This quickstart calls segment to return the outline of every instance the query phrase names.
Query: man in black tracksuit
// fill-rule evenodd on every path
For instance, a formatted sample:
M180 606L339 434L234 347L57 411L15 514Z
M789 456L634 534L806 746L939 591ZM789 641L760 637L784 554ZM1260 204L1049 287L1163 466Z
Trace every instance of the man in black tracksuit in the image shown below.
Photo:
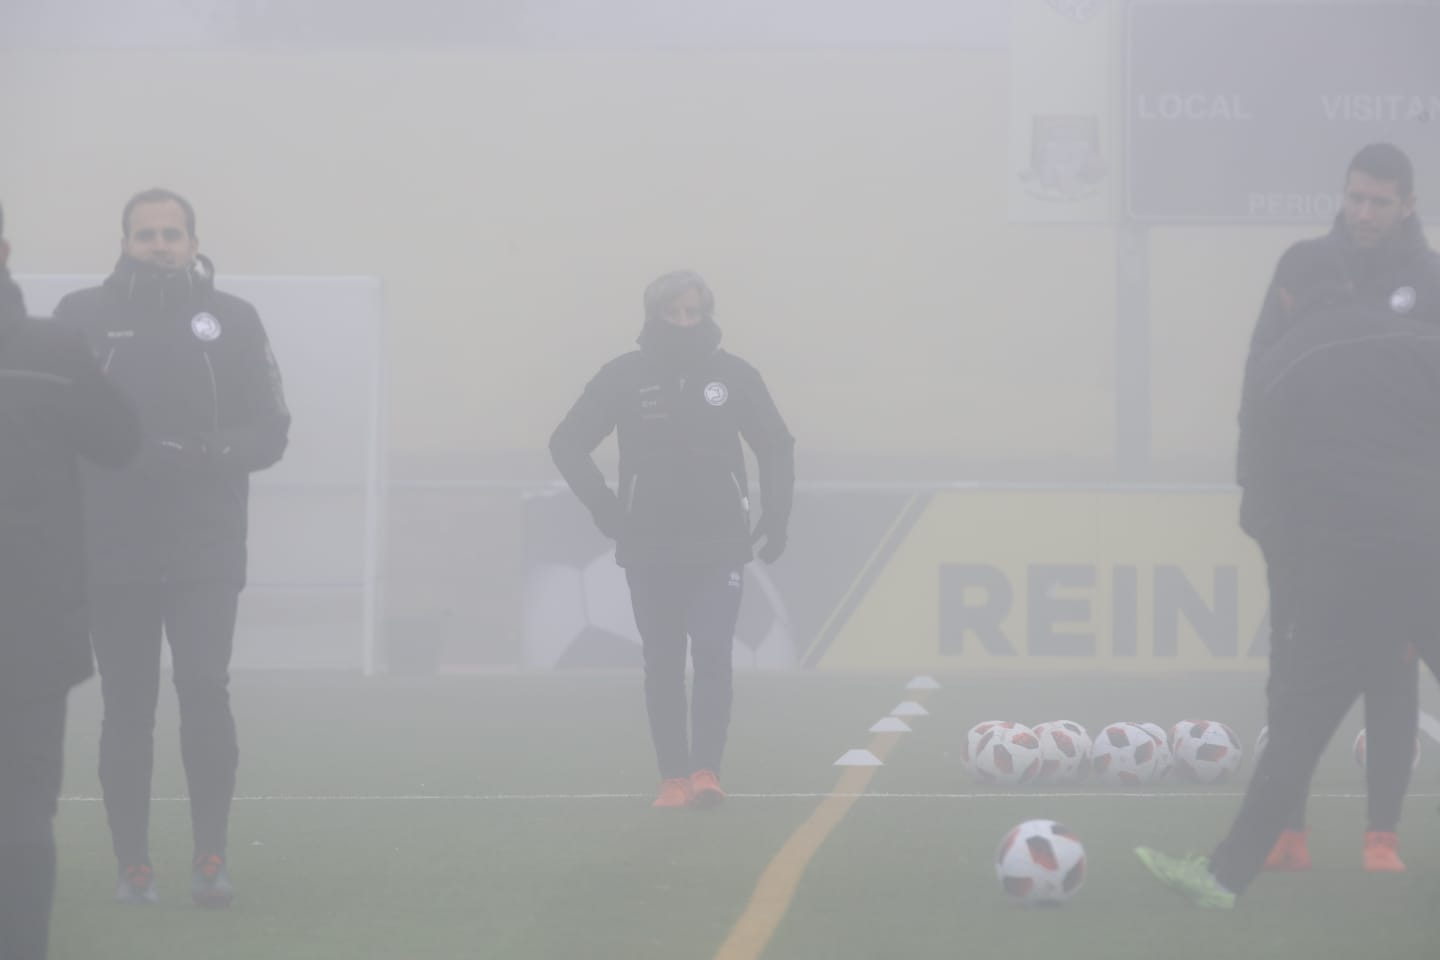
M1408 708L1407 748L1416 726L1412 694L1395 680L1412 647L1435 663L1440 604L1440 499L1434 495L1440 484L1440 326L1337 294L1333 287L1296 302L1297 319L1290 331L1257 357L1242 431L1251 454L1246 494L1272 542L1284 548L1290 580L1285 677L1270 690L1270 736L1233 827L1208 860L1171 858L1143 848L1136 852L1157 877L1201 906L1229 908L1262 868L1289 815L1303 801L1320 755L1358 695L1368 704L1398 697ZM1409 769L1407 749L1390 775L1405 780ZM1344 287L1343 270L1338 264L1324 272Z
M1357 301L1390 314L1440 323L1440 255L1430 248L1415 210L1413 174L1408 157L1392 144L1371 144L1356 154L1348 170L1343 209L1329 235L1295 244L1280 259L1252 338L1241 403L1242 422L1254 388L1256 364L1295 325L1299 300L1312 299L1329 283L1344 278ZM1404 665L1394 676L1394 696L1366 700L1367 754L1366 774L1370 801L1366 856L1367 870L1404 869L1394 849L1394 835L1409 777L1418 700L1417 677L1413 664ZM1252 453L1243 429L1237 464L1242 488L1241 523L1260 545L1266 561L1270 595L1271 644L1269 694L1284 685L1289 674L1294 557L1267 528L1247 480ZM1302 870L1310 868L1303 802L1292 813L1265 866L1275 870Z
M644 292L645 323L637 350L623 355L602 368L553 434L549 447L558 469L603 533L617 541L616 560L626 571L643 650L647 710L662 781L656 807L707 806L724 799L718 780L731 710L733 636L740 605L743 568L753 557L752 543L764 539L757 555L767 563L778 559L785 546L794 485L793 440L756 369L719 347L721 333L713 318L713 294L698 274L679 272L660 277ZM614 430L619 444L619 496L611 490L590 454ZM743 439L753 449L758 463L762 516L752 536ZM687 737L685 676L687 641L694 664L694 689Z
M109 467L123 466L140 448L140 424L133 404L105 379L85 343L52 324L27 320L23 299L6 269L9 247L0 238L0 960L39 960L45 956L55 876L55 854L52 822L61 785L66 700L69 689L91 675L92 664L84 606L85 584L79 456Z
M212 266L198 254L193 211L184 199L160 189L137 195L125 208L122 258L104 285L69 295L56 308L56 320L85 334L106 372L139 406L145 442L137 461L117 476L87 476L86 533L91 593L92 640L101 676L104 714L100 745L100 775L120 876L116 897L123 902L143 903L157 900L148 848L149 803L162 636L170 643L181 722L181 749L189 787L194 843L192 898L202 906L227 906L233 894L225 864L227 827L239 753L227 689L238 596L245 582L249 474L278 462L286 446L290 421L276 364L254 307L215 289Z

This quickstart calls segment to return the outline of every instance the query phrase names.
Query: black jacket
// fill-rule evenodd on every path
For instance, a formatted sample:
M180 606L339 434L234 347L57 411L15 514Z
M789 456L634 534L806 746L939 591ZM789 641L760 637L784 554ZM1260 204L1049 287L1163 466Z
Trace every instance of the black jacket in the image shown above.
M140 448L140 426L134 405L103 377L85 342L57 326L27 319L20 293L0 267L0 697L21 689L40 692L61 690L86 678L91 670L90 645L84 611L85 570L82 525L82 498L78 456L109 467L123 466Z
M1254 391L1241 430L1253 454L1246 494L1258 525L1281 550L1304 550L1336 544L1392 547L1398 545L1440 551L1440 385L1440 325L1363 304L1341 302L1323 306L1301 317L1289 332L1256 359Z
M1254 368L1260 357L1291 330L1297 312L1286 308L1279 291L1284 287L1292 297L1305 301L1313 291L1302 288L1317 281L1334 280L1323 272L1340 269L1359 303L1393 315L1440 322L1440 254L1430 247L1418 216L1412 215L1384 243L1369 249L1357 247L1347 238L1342 217L1338 215L1328 235L1298 242L1282 256L1253 331L1245 367L1240 408L1242 420L1254 385ZM1237 480L1245 486L1249 452L1242 442L1237 453Z
M193 271L163 271L124 258L102 286L72 293L56 307L56 320L84 334L107 374L137 403L145 435L140 457L120 475L87 475L87 543L92 583L156 583L168 581L202 581L244 585L250 473L278 462L287 445L290 416L285 404L279 371L258 315L249 303L214 289L212 268L203 258Z
M754 450L758 467L762 517L759 529L782 540L788 524L794 489L794 442L758 371L743 360L719 348L720 330L711 321L686 331L657 321L647 326L639 341L642 349L622 355L601 369L551 437L550 448L555 463L574 493L590 510L601 530L617 540L617 562L624 566L676 563L744 564L753 559L747 473L741 438ZM610 490L591 453L614 430L619 446L619 496Z

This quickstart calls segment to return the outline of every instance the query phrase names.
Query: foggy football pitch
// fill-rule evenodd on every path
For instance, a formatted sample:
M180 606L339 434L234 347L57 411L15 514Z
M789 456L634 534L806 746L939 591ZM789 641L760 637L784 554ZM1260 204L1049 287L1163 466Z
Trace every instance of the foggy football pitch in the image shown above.
M647 803L656 783L637 676L616 674L363 680L329 674L238 674L233 682L243 759L229 854L239 898L226 913L200 912L188 903L189 827L172 692L164 691L158 722L152 848L163 904L155 909L111 905L114 870L94 768L99 719L97 683L72 694L65 794L57 824L61 867L51 956L60 960L279 958L711 958L731 934L766 867L839 779L835 758L872 740L867 728L904 699L907 676L739 675L725 786L737 795L716 811L653 811ZM807 867L763 957L770 958L1315 958L1423 958L1440 950L1440 746L1428 739L1401 830L1407 876L1368 876L1359 867L1364 784L1347 751L1361 720L1348 718L1316 779L1311 809L1313 874L1261 877L1233 914L1196 911L1150 881L1129 852L1135 844L1208 851L1236 808L1235 784L1211 788L1159 787L1136 798L1085 785L1049 798L1038 787L1017 800L974 785L959 767L958 748L969 726L984 719L1077 719L1093 732L1115 720L1219 719L1232 725L1250 752L1263 715L1261 677L973 679L944 675L926 707ZM1032 816L1063 820L1084 840L1088 877L1072 904L1059 909L1025 910L1008 904L993 877L994 846L1009 827ZM1422 679L1427 708L1435 712L1435 683Z

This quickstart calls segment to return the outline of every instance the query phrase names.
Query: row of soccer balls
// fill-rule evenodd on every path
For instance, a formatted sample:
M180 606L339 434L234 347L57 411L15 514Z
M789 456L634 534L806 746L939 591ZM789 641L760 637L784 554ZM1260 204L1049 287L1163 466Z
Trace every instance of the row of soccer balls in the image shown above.
M1030 783L1075 783L1093 776L1097 782L1125 786L1154 783L1173 775L1184 783L1225 783L1238 772L1245 753L1234 731L1218 720L1181 720L1168 733L1156 723L1116 723L1105 726L1096 738L1073 720L1055 720L1032 727L1003 720L986 720L967 733L961 759L976 781L1014 786ZM1365 767L1365 730L1355 737L1355 763ZM1255 742L1257 757L1269 742L1269 728L1264 728ZM1413 766L1420 767L1420 738L1417 734Z
M1184 782L1202 784L1224 783L1239 771L1245 753L1232 728L1218 721L1183 720L1173 725L1168 735L1155 723L1119 722L1108 725L1093 739L1081 724L1066 720L1042 723L1032 728L1010 721L985 721L971 728L962 751L962 761L975 779L983 783L1005 785L1072 783L1092 776L1102 784L1133 786L1154 783L1172 775ZM1362 769L1365 763L1365 730L1361 730L1354 743L1354 757ZM1269 728L1261 730L1256 746L1257 755L1265 749ZM1413 765L1420 762L1420 740L1416 737Z
M962 759L972 776L982 783L1009 785L1074 782L1092 776L1102 784L1133 786L1155 782L1174 773L1179 779L1195 783L1222 783L1238 771L1244 752L1232 729L1219 721L1187 720L1175 724L1168 735L1154 723L1119 722L1106 725L1094 739L1080 723L1061 719L1030 727L1010 721L985 721L968 731Z

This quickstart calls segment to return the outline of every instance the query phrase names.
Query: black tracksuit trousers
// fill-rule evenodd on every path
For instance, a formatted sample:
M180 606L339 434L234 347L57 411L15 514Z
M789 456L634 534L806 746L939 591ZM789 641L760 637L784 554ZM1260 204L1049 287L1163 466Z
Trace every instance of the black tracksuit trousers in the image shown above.
M662 779L686 777L698 770L720 771L731 716L734 636L743 590L743 572L740 567L721 565L649 565L626 568L634 613L642 640L647 713ZM694 664L694 680L687 727L686 665L688 653Z
M1345 546L1314 549L1298 555L1293 567L1294 604L1284 682L1271 686L1269 745L1261 756L1232 829L1211 856L1211 870L1222 885L1241 893L1259 872L1287 819L1303 802L1320 756L1357 696L1376 703L1397 698L1396 675L1408 667L1414 684L1411 648L1432 645L1436 622L1440 622L1440 557L1397 548ZM1400 797L1408 786L1416 711L1406 689L1397 694L1408 710L1409 731L1387 737L1393 748L1371 756L1369 765L1380 782L1401 784Z
M99 752L99 772L115 855L121 867L148 863L148 832L153 762L153 733L159 690L162 637L170 643L180 718L181 751L189 790L195 853L224 855L238 760L236 729L229 702L228 675L237 611L238 589L231 585L200 583L93 587L90 593L92 638L101 677L104 706Z
M1413 744L1418 712L1418 674L1413 657L1390 658L1390 671L1380 670L1373 679L1377 692L1365 697L1363 710L1367 741L1366 769L1368 829L1393 833L1397 828L1410 779ZM1270 669L1267 685L1267 723L1273 726L1275 706L1291 698L1288 686L1294 683L1306 684L1304 663L1296 667L1297 637L1295 630L1298 564L1296 555L1272 548L1265 550L1270 601ZM1284 828L1301 832L1306 826L1306 801L1310 792L1310 782L1307 778L1303 797L1286 818ZM1356 640L1369 643L1369 636L1364 634ZM1295 696L1305 697L1303 688Z
M55 854L53 819L61 786L66 705L66 690L11 690L0 691L0 960L42 960L46 955L55 880Z

